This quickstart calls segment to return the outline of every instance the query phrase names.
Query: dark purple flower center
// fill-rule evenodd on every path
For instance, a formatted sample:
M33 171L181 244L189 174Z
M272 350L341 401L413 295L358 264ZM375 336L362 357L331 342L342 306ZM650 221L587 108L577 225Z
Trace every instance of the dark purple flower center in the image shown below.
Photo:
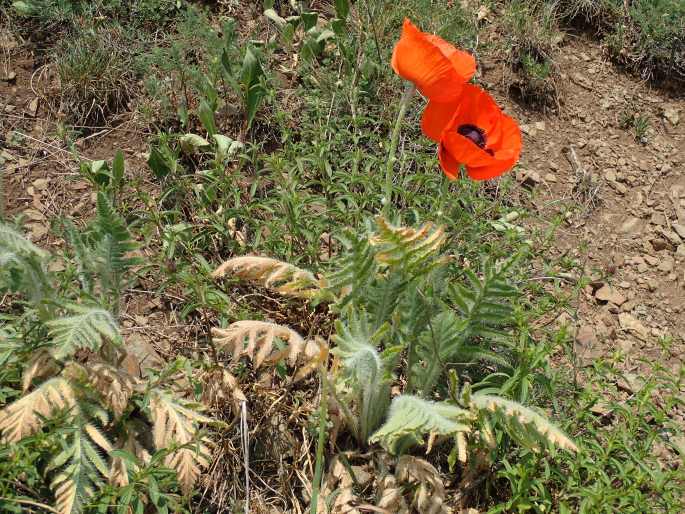
M461 125L457 128L457 132L461 135L471 140L475 144L482 149L485 149L486 143L486 138L484 130L474 125L470 124Z

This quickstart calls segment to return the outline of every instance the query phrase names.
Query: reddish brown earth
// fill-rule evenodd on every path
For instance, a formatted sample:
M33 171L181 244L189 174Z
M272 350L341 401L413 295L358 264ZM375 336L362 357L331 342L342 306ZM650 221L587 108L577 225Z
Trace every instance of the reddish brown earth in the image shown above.
M550 261L563 256L574 259L584 268L583 275L593 281L579 296L577 319L574 312L562 312L558 320L578 327L576 346L578 363L588 365L596 358L620 351L625 355L625 372L645 372L655 360L677 373L685 358L685 97L678 98L623 73L605 58L601 48L581 36L568 41L560 57L562 104L559 114L539 114L515 104L502 96L503 102L520 122L524 133L524 150L517 176L532 192L521 197L532 210L531 227L546 231L555 216L565 215L565 220L554 234L549 255ZM624 111L648 117L649 125L644 143L636 140L633 129L620 128ZM496 71L491 79L486 72L482 80L497 89ZM569 148L574 150L580 170L574 168ZM670 347L670 358L663 360L662 347Z

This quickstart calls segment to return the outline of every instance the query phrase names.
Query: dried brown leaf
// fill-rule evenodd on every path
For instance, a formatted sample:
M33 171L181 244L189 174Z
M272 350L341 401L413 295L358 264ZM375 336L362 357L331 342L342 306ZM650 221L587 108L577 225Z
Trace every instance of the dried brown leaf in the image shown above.
M0 430L6 442L17 442L25 437L33 434L43 426L44 419L51 417L57 410L76 408L76 399L70 383L62 377L55 377L41 384L38 388L7 406L0 413Z
M59 366L47 349L41 349L34 353L30 359L28 364L22 375L22 392L26 393L35 379L51 375L53 375L59 371Z
M190 494L202 468L208 467L211 441L207 437L198 438L199 423L208 423L212 420L198 412L199 406L191 406L187 403L174 400L167 392L155 391L151 396L150 407L153 424L153 438L154 444L157 449L167 448L173 446L182 446L168 455L165 460L165 465L176 470L179 483L184 494Z
M285 262L266 257L252 256L242 256L229 259L222 264L211 274L216 278L231 274L243 280L254 282L286 296L310 299L317 295L324 284L310 272Z
M121 416L128 405L129 400L139 383L139 381L128 373L122 368L118 368L105 363L99 363L87 364L85 368L87 372L89 382L96 391L101 394L105 402L114 414L115 418L119 418Z
M437 469L425 460L406 455L399 458L395 473L398 483L403 484L409 483L418 485L414 491L412 502L412 506L419 512L429 514L447 514L453 512L450 508L444 504L445 500L445 488L439 473Z

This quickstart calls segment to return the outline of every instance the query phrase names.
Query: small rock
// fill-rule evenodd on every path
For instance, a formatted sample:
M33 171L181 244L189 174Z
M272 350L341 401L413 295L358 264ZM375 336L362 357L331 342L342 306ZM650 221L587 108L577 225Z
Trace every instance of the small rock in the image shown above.
M626 339L616 339L616 344L619 349L625 353L630 353L634 346L634 342Z
M37 222L43 221L46 219L44 214L41 212L37 210L33 209L28 209L23 212L23 213L29 220L34 221L39 221Z
M639 218L633 217L628 217L623 223L619 229L619 232L626 234L634 234L638 233L642 231L642 222Z
M48 227L41 223L32 223L27 225L31 233L31 241L37 241L41 239L48 234Z
M641 378L636 375L632 373L624 373L623 377L617 381L617 387L622 390L631 394L635 393L641 389L644 382Z
M628 189L625 185L615 181L609 181L609 185L618 193L621 195L625 195L627 193Z
M648 263L650 266L654 266L658 265L660 261L658 258L648 255L644 255L644 261Z
M685 225L685 208L677 208L676 211L676 215L678 220L678 224Z
M674 245L676 246L683 242L682 238L675 232L671 230L665 229L661 229L661 234L669 241Z
M141 336L137 334L132 334L127 340L125 346L126 353L128 359L130 357L127 367L129 373L141 375L144 377L150 374L145 370L152 369L158 369L164 365L164 361L152 345Z
M542 181L540 176L537 172L530 170L522 170L517 173L517 180L525 187L531 188L534 187Z
M621 306L621 311L624 312L629 312L633 310L636 306L637 305L637 301L635 300L631 300L626 302Z
M653 213L651 219L650 218L650 223L660 226L665 226L666 224L666 219L663 213L654 212L656 213Z
M550 183L556 183L557 181L557 176L551 173L549 173L544 176L545 181L546 181Z
M678 223L673 223L672 226L673 230L677 233L679 237L685 240L685 225Z
M673 271L674 267L674 260L670 256L665 258L661 261L661 262L658 267L659 270L665 273L669 273Z
M679 121L679 111L676 107L670 106L663 109L663 115L674 127L678 125Z
M546 123L543 121L537 121L539 122L535 122L534 125L535 129L539 131L544 131L546 128Z
M605 416L612 412L611 405L607 402L601 400L594 404L590 407L590 411L594 414L600 416Z
M659 239L655 239L651 240L651 244L654 250L656 251L660 251L669 249L673 248L669 241L667 241L661 238L657 238Z
M595 293L595 298L601 301L605 302L609 302L615 305L620 306L626 302L626 298L612 287L608 285L605 285L599 289Z
M37 113L39 104L39 99L40 98L36 97L34 99L29 102L28 108L28 112L31 116L35 117Z
M596 334L595 330L590 325L583 325L577 331L574 343L574 347L575 353L581 366L591 366L595 359L599 358L602 354Z
M532 125L528 124L524 124L520 125L520 128L523 133L532 137L536 136L537 132L536 128Z
M685 244L680 244L675 252L676 256L682 257L685 257Z
M32 184L35 188L36 190L41 191L46 190L48 187L49 183L49 179L43 178L39 178L41 179L36 179Z
M622 329L628 332L631 332L638 336L641 340L646 340L648 336L648 331L646 327L638 320L630 314L626 313L622 313L618 315L619 319L619 323Z

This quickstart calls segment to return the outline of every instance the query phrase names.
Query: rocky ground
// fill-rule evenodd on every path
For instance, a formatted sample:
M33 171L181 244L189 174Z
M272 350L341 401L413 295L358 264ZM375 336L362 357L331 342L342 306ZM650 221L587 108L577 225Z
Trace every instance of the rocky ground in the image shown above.
M620 351L626 357L623 362L627 376L639 377L661 354L662 347L669 348L671 358L662 364L677 373L685 358L685 100L623 73L605 59L602 49L581 36L572 40L561 57L562 105L559 115L537 115L515 105L513 109L524 130L524 151L518 175L520 181L533 190L530 201L538 219L532 224L541 227L555 215L565 214L565 221L555 234L550 258L572 258L583 265L584 275L592 281L578 297L578 320L564 311L559 320L577 325L576 355L580 365L590 365L594 359ZM636 135L635 127L625 127L627 117L646 119L645 133Z

